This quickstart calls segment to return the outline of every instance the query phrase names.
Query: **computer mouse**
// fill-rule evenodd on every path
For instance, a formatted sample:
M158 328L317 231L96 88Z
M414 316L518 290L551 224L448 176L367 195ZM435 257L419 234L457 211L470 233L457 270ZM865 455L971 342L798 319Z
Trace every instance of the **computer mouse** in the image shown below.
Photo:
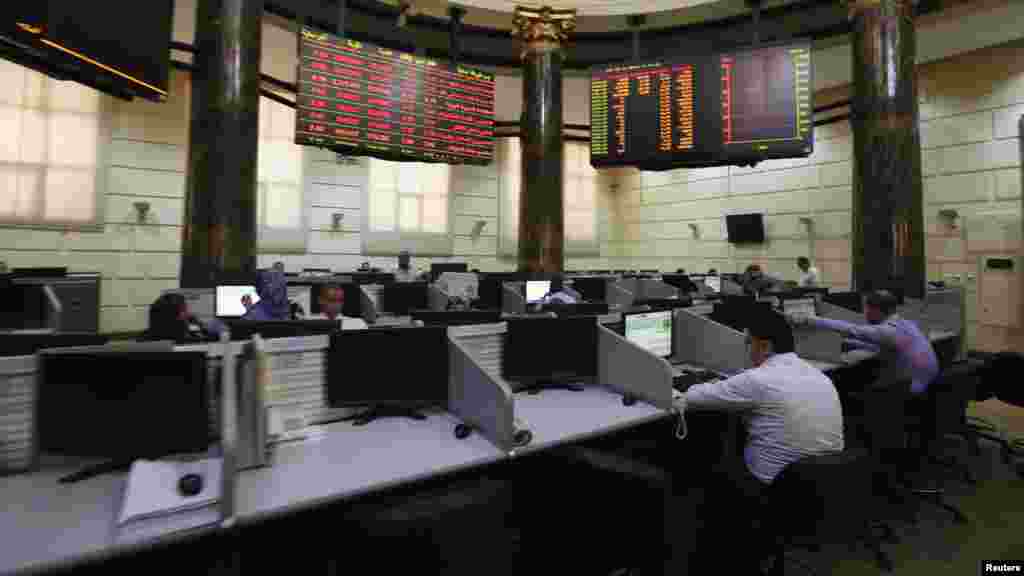
M461 424L456 425L454 432L456 439L462 439L466 438L470 435L472 431L471 427L465 424L459 423Z
M181 496L186 497L194 496L200 493L203 488L203 480L202 475L191 473L190 474L186 474L179 479L178 486L178 490Z

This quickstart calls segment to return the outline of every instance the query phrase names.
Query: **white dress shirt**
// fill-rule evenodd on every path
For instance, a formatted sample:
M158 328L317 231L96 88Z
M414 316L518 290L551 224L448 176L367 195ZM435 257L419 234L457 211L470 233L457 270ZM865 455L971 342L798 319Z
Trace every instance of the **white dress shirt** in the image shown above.
M368 326L364 320L360 318L344 316L339 315L335 318L342 326L342 330L364 330L368 328ZM308 316L305 318L311 320L328 320L329 318L325 314L321 313Z
M809 267L806 272L801 272L798 282L798 286L803 287L814 287L818 285L818 278L819 274L817 269L814 267Z
M774 355L761 365L725 380L692 386L684 393L687 409L711 409L743 411L749 437L744 452L745 462L751 473L767 485L789 464L805 456L842 451L844 447L842 411L837 391L828 377L793 353Z

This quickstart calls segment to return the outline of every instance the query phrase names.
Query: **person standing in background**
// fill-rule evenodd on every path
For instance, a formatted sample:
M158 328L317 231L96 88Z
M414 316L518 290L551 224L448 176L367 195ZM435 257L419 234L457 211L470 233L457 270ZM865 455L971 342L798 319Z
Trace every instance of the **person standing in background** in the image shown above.
M818 286L819 278L818 270L814 267L812 267L809 258L801 256L797 260L797 265L801 272L798 282L798 287L814 287Z
M396 282L414 282L418 280L419 276L411 266L411 259L409 251L403 249L398 255L398 267L393 271Z

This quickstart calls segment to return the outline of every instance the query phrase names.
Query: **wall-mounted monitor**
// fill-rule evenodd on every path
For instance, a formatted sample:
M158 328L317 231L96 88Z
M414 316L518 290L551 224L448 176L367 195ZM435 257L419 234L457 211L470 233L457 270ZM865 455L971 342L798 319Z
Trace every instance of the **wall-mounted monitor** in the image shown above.
M763 219L763 215L759 213L751 214L735 214L726 216L726 222L728 242L737 244L746 243L763 243L765 240L765 235Z
M301 29L295 143L332 149L346 154L378 157L386 159L459 164L489 164L494 154L494 75L475 69L400 52L305 28Z
M692 53L670 58L595 67L591 73L591 164L596 167L629 165L648 170L724 165L743 165L766 159L807 156L813 152L813 115L810 41L803 40L731 51Z

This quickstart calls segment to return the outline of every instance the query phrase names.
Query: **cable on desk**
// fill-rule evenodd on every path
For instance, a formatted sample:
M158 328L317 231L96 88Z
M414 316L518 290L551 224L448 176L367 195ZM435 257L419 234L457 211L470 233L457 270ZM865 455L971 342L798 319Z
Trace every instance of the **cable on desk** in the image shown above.
M683 410L677 410L678 420L675 435L678 440L684 440L688 433L684 412Z

